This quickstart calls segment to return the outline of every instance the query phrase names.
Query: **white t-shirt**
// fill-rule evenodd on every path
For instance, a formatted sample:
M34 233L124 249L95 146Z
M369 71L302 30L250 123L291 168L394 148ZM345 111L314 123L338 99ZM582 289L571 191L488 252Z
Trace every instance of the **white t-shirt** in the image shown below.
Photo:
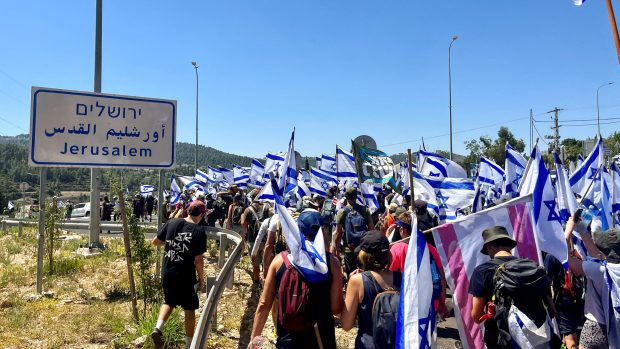
M278 214L274 214L271 219L269 224L268 231L275 232L277 228L277 224L279 223L279 216Z
M591 321L595 321L601 324L606 324L604 309L602 303L602 293L606 288L604 282L604 266L597 262L591 261L584 261L582 265L587 279L587 286L585 298L584 311L585 317Z

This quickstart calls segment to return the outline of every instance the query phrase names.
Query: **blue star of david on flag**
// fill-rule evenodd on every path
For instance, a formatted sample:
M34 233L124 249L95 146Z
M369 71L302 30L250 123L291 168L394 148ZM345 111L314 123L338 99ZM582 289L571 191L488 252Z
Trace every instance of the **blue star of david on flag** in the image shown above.
M445 196L440 192L442 191L438 191L436 195L436 196L440 203L439 208L448 208L447 203L447 199L448 201L449 197Z
M516 173L516 177L515 180L512 181L512 185L513 184L516 186L518 186L520 182L520 181L523 176L522 174Z
M336 163L334 163L336 162L332 163L331 167L332 171L337 171Z
M321 183L321 187L325 190L327 190L329 187L329 183L326 181L322 181Z
M556 212L556 201L554 200L548 200L543 202L548 209L549 213L547 220L550 221L556 221L561 222L561 218Z
M600 176L597 176L597 173L598 169L596 168L590 168L591 173L588 179L594 179L594 181L598 181L600 178ZM595 177L596 175L596 179Z
M281 165L279 162L275 164L275 168L276 172L279 172L279 169Z
M430 171L429 174L430 177L440 177L440 173L437 173Z

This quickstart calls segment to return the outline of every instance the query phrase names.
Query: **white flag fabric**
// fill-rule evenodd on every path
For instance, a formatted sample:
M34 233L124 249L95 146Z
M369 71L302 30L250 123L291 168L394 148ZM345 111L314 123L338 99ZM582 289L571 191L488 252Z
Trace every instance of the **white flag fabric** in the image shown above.
M197 180L193 177L189 176L178 176L179 181L183 184L183 190L186 190L193 189L205 192L205 184Z
M432 287L427 287L433 283L430 260L431 256L423 233L418 230L416 217L413 213L412 230L414 234L411 238L405 261L402 284L400 295L399 312L397 318L395 347L399 349L418 348L436 348L436 317L432 299Z
M306 240L305 236L300 232L297 224L284 204L282 196L283 192L277 189L274 196L275 204L275 213L279 215L283 233L285 237L289 251L289 260L308 282L313 283L319 282L324 280L329 276L328 271L328 262L321 228L315 236L313 241ZM278 186L273 179L270 184L274 189Z
M170 200L169 205L176 205L180 200L181 194L181 190L175 180L174 174L172 177L171 175L170 196Z
M424 182L433 189L432 197L427 200L428 204L428 208L433 209L439 218L439 222L451 221L456 219L458 210L471 206L473 202L475 194L474 182L466 178L446 178L448 177L439 178L424 176L415 172L414 179L415 195L418 196L418 182ZM421 187L422 191L427 191L427 188Z
M299 200L302 200L304 196L309 196L311 195L311 191L303 181L299 181L297 182L296 193L297 195Z
M585 4L586 0L573 0L575 6L582 6L583 4L584 2Z
M262 202L267 202L274 203L275 192L273 187L272 186L272 180L270 180L266 182L266 183L261 189L257 195L256 200Z
M151 185L142 185L141 184L140 189L141 194L149 194L154 192L154 187Z
M294 147L294 143L295 129L293 129L291 137L289 143L288 149L285 155L282 169L279 175L279 184L280 188L284 189L285 194L290 192L297 187L297 178L296 163Z
M259 161L255 159L253 159L251 165L250 178L250 182L249 180L250 185L257 187L262 187L266 183L264 175L265 175L265 166Z
M364 200L364 204L369 210L372 215L380 206L376 194L381 191L381 186L377 184L373 183L361 183L361 194Z
M316 166L317 168L321 168L322 162L322 157L315 157L316 162Z
M273 174L274 177L278 177L281 173L283 164L285 159L284 158L285 154L280 152L276 154L268 153L266 156L266 160L264 168L264 177L265 181L269 181L269 174Z
M232 170L226 168L220 167L219 170L222 175L223 181L224 181L230 185L230 184L234 184L234 175Z
M600 181L601 175L596 173L604 162L604 155L603 142L601 138L599 138L597 144L589 155L577 168L574 173L570 176L569 180L571 187L574 192L582 197L587 196L583 199L583 203L587 208L591 205L595 205L595 201L594 197L596 192L600 193ZM586 195L588 188L593 181L594 184L590 190Z
M540 262L528 208L532 205L532 196L528 195L514 199L483 211L460 218L453 222L445 224L433 229L434 240L443 265L448 285L454 292L453 296L455 316L463 349L484 349L482 327L473 321L470 315L473 303L473 297L468 292L470 282L474 269L479 265L489 260L488 256L480 252L483 246L482 231L493 226L503 226L517 242L514 254L523 258L528 258L536 262Z
M331 174L332 175L336 175L337 169L336 162L336 158L334 157L329 156L325 154L322 154L320 165L318 168Z
M209 178L207 173L204 172L199 169L196 169L194 178L199 181L206 184L207 183L209 182Z
M251 168L249 167L243 167L235 165L233 167L233 177L234 183L237 187L242 188L247 188L250 178L250 174Z
M518 196L518 187L524 172L527 165L527 160L518 152L508 144L506 144L505 178L505 184L504 193L513 197Z
M563 223L566 223L578 208L578 203L569 183L568 177L568 173L556 151L554 154L554 159L556 171L556 186L558 206L559 213Z
M319 169L312 167L310 173L310 192L314 193L323 197L327 197L327 190L331 187L337 185L337 179L333 176L326 172Z
M620 211L620 167L613 161L610 169L611 175L611 183L613 183L611 190L612 192L612 208L613 216L616 217L616 212ZM619 225L616 221L615 225L616 227Z
M420 150L418 154L422 159L422 164L419 168L422 175L439 178L447 177L460 178L467 178L467 174L465 170L455 162L437 154L423 150Z
M9 201L7 206L9 210L12 210L15 206L13 202L11 201Z
M561 219L557 208L556 193L551 181L550 174L545 165L543 157L539 150L538 146L535 146L532 152L528 169L523 178L523 185L520 194L522 196L532 194L532 201L531 212L532 222L540 251L545 251L555 257L563 263L567 262L568 251Z
M209 182L214 183L219 183L225 180L220 170L217 169L210 166L208 166L207 178Z
M336 152L336 156L337 174L338 184L341 188L345 188L348 186L352 186L357 183L358 179L355 163L355 159L353 154L345 151L338 146L337 145Z
M478 169L478 183L489 187L487 198L489 201L494 202L501 197L504 186L504 182L505 174L504 170L491 160L481 156Z

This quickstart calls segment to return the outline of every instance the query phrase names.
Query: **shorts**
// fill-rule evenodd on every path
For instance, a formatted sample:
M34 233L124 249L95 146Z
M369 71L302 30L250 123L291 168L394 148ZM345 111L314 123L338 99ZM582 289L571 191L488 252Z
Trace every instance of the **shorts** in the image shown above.
M565 336L573 333L577 333L584 322L584 309L583 302L574 300L570 297L566 296L561 296L556 305L558 313L559 323L559 329L562 336Z
M588 349L606 349L609 347L607 337L607 333L606 326L590 319L586 319L585 323L584 323L579 342L581 347Z
M199 302L198 295L194 288L194 286L197 282L194 276L194 281L190 278L186 277L182 277L176 274L169 273L171 274L163 274L162 282L164 293L164 303L174 308L179 306L185 310L196 310L199 306Z

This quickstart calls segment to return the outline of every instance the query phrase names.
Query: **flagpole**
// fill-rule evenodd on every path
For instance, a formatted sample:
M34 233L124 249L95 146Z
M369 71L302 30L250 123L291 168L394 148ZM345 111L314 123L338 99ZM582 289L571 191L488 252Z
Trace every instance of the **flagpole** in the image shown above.
M530 159L529 157L528 162L525 169L523 173L523 176L525 176L528 172L528 171L531 166L532 160L531 153L530 155ZM524 184L523 177L522 179L519 184L517 192L520 194L522 187ZM539 138L537 138L534 145L534 147L535 149L538 145Z
M408 157L408 168L407 168L409 180L410 190L411 202L411 206L409 209L411 210L414 204L415 197L414 194L413 172L412 159L412 153L411 148L407 149Z
M620 37L619 35L617 26L614 12L613 7L611 0L606 0L607 9L609 17L610 23L614 38L615 45L617 53L617 57L620 65Z

